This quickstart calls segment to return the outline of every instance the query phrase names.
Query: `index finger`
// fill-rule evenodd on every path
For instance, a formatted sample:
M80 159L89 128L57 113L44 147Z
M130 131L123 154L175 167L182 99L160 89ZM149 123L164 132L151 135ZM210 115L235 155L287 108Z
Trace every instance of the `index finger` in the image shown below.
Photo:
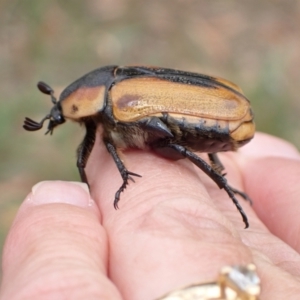
M122 183L121 177L113 160L107 152L98 135L95 146L88 163L87 171L93 197L97 201L103 216L103 225L106 229L108 234L110 251L108 268L110 277L120 290L125 299L154 299L177 287L188 285L192 283L210 281L216 278L219 271L224 265L241 264L246 264L252 261L252 254L242 242L234 224L243 231L244 226L240 215L226 193L218 188L215 183L202 172L198 170L187 160L174 161L162 158L153 153L135 150L127 151L122 158L129 171L140 174L143 178L137 178L135 183L130 183L125 192L121 194L119 210L115 210L113 206L114 194ZM239 178L238 169L233 169L236 179L236 188L241 188ZM250 216L252 210L246 202L244 206Z
M298 150L291 144L281 139L264 134L257 134L255 139L249 145L241 149L240 154L237 156L239 165L243 171L245 188L249 191L250 195L256 200L253 207L258 216L273 234L280 238L295 249L300 253L300 242L299 238L300 222L299 213L300 215L300 207L299 203L300 195L300 156Z

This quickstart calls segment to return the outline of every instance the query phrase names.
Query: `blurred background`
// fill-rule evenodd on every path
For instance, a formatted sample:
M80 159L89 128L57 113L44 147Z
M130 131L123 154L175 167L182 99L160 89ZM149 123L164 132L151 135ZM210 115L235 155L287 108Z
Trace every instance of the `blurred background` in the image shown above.
M75 124L68 123L55 131L52 137L43 135L46 129L33 133L23 130L22 125L25 115L38 121L48 113L51 107L50 98L37 91L36 82L42 80L52 86L58 96L61 90L76 79L98 67L111 64L146 64L175 68L223 77L240 85L252 103L256 118L257 129L286 139L300 147L300 103L299 99L300 73L300 1L287 0L283 1L183 0L88 0L84 1L0 0L0 7L0 154L0 251L10 225L21 202L30 190L31 186L41 180L80 180L75 165L75 150L85 132Z

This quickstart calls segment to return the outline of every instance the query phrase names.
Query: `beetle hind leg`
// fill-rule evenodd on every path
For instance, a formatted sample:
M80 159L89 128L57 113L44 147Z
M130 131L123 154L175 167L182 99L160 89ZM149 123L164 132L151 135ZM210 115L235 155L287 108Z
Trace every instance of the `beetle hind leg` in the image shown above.
M182 156L187 158L198 167L212 179L219 187L221 189L223 188L231 199L240 213L241 215L246 229L247 227L248 229L249 225L248 219L246 215L238 201L235 197L235 191L228 184L226 178L207 163L202 159L199 157L194 153L188 150L184 147L180 145L176 144L170 144L166 146L175 150L181 154Z
M217 153L209 153L208 155L212 168L221 175L225 176L226 175L221 173L225 170L225 169L218 156L217 157ZM241 197L252 205L253 203L252 199L245 193L238 190L230 186L230 187L234 194L240 195Z
M209 156L210 163L213 169L220 174L222 174L222 173L225 169L219 158L216 153L208 153L208 158Z
M121 160L116 150L115 146L111 143L105 140L105 144L109 153L111 154L114 160L123 180L123 183L116 193L115 195L114 204L114 208L118 210L118 203L120 199L120 194L126 189L129 180L135 182L132 176L141 177L143 177L141 175L128 171Z

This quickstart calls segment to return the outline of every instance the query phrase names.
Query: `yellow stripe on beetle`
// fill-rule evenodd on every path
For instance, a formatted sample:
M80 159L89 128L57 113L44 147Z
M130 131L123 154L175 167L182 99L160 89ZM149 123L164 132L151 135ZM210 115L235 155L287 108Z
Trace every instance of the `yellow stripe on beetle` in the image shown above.
M150 115L160 112L179 113L183 115L189 115L209 118L221 120L242 120L250 109L249 101L244 96L229 89L219 86L215 88L210 88L183 84L155 78L144 77L142 78L135 78L122 81L113 86L110 92L112 101L114 117L118 120L124 122L131 122Z

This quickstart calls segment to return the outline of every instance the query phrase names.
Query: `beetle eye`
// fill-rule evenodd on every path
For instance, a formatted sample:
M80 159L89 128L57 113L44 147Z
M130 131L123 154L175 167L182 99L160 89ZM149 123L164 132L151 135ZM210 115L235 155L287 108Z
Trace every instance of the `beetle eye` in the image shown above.
M55 123L60 124L65 122L65 120L62 115L57 115L55 119Z
M60 106L58 104L54 106L53 107L51 111L51 117L53 122L57 124L61 124L65 122L65 120L62 114Z

